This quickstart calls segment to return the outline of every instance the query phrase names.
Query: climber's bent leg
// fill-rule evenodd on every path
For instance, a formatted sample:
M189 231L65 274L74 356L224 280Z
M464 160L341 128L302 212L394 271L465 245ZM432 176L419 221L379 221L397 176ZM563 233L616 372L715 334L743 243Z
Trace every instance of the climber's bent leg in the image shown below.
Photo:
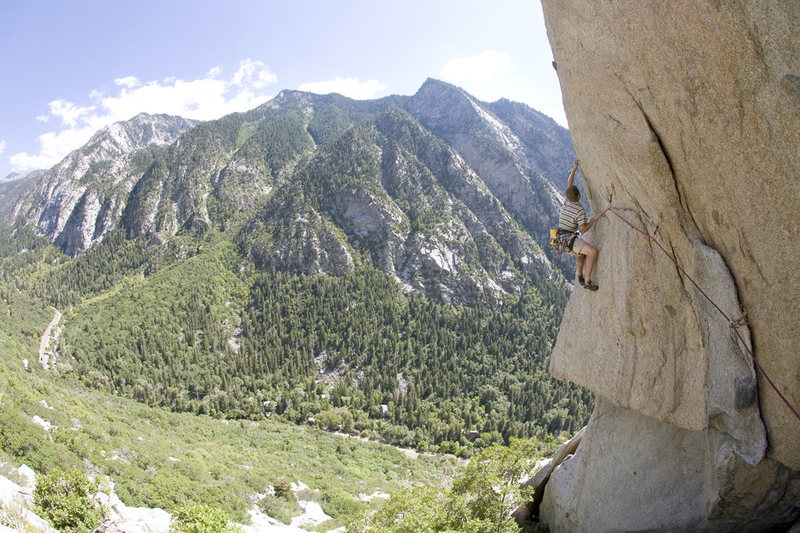
M597 252L595 248L588 244L584 244L580 252L578 259L579 262L581 258L585 258L585 265L584 269L586 282L588 285L591 281L592 277L592 272L595 261L597 256Z

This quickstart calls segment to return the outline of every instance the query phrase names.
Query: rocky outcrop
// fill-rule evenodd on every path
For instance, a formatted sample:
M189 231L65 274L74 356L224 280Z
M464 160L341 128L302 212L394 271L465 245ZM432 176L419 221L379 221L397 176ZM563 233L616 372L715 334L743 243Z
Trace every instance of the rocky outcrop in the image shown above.
M522 484L523 488L532 489L531 501L515 510L512 514L519 525L523 526L534 522L534 517L538 517L541 513L540 508L546 487L553 472L558 467L566 460L572 457L575 453L582 440L586 427L584 427L557 449L553 456L540 461L534 476Z
M582 442L576 453L551 475L540 510L541 515L554 531L764 531L775 525L786 525L797 519L797 491L800 477L776 461L766 458L753 468L725 447L730 441L723 433L715 430L693 431L678 428L599 398Z
M299 166L288 183L278 183L261 209L250 218L237 238L244 254L259 268L308 273L320 272L338 274L352 270L363 259L398 279L407 290L441 301L469 304L486 301L499 305L507 294L520 294L527 273L534 272L548 279L554 275L549 261L538 244L492 192L483 179L453 147L427 130L407 112L396 108L380 113L364 124L354 125ZM461 90L442 83L445 90L462 94ZM530 196L520 196L519 201L533 200Z
M172 516L161 508L131 507L122 502L114 490L114 482L105 477L102 482L104 492L98 492L94 497L95 501L104 506L107 511L99 530L111 533L167 533L171 530ZM0 523L0 533L15 531L35 531L43 533L58 533L44 518L30 510L35 509L34 494L36 475L29 467L23 465L16 470L16 474L25 481L20 485L0 475L0 517L8 517L8 522L16 527L10 530ZM286 525L261 512L256 504L249 512L250 525L232 524L245 533L305 533L308 527L317 526L330 518L316 502L306 501L299 498L298 502L303 510L302 514L293 518L293 525ZM295 487L308 487L299 482L291 485L296 493L301 489ZM328 533L333 533L341 530L332 530Z
M36 174L30 187L15 199L14 207L0 205L0 218L34 224L38 233L46 236L63 248L68 255L74 256L86 250L114 228L125 206L129 192L152 159L152 155L141 152L146 149L171 143L197 122L177 117L162 115L149 115L142 113L128 121L115 123L100 130L81 148L72 152L51 169Z
M22 208L20 204L28 191L46 171L44 170L38 170L20 174L12 174L1 180L0 181L0 223L13 223L18 211Z
M22 479L22 486L1 475L0 477L0 506L3 510L0 514L12 517L9 521L15 528L8 531L24 531L33 530L45 533L57 533L46 520L30 510L34 505L35 473L24 464L14 472Z
M601 287L598 293L576 290L567 307L551 362L551 373L592 389L599 399L578 453L552 474L541 510L553 531L708 530L761 530L771 525L786 525L800 519L800 422L753 364L744 346L751 347L761 367L795 408L800 404L800 338L795 334L800 280L795 272L796 211L800 198L795 182L800 168L800 45L795 37L800 29L800 9L795 3L707 2L591 2L544 0L544 11L587 198L596 213L611 206L622 218L660 240L668 255L610 211L587 236L600 251L595 278ZM739 329L743 342L734 335L726 319L689 280L690 276L729 319L748 311L750 327ZM669 255L685 270L679 272Z
M355 266L354 260L345 239L340 239L341 232L307 203L302 192L297 187L284 190L272 198L265 208L249 220L239 237L240 244L243 253L258 269L301 272L305 274L322 273L340 275L353 270Z

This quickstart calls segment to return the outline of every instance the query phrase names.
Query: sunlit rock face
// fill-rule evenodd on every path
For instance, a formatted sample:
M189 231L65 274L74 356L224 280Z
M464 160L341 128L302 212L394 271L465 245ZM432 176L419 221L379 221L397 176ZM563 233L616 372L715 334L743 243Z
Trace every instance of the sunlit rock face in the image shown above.
M752 346L759 364L795 409L800 405L800 341L795 323L800 313L796 213L800 203L800 39L800 5L795 2L584 2L576 0L543 0L544 12L587 199L595 213L611 207L624 219L658 239L668 254L609 211L586 237L600 250L596 271L599 292L576 290L567 308L551 363L552 374L591 388L600 399L578 453L553 474L541 510L555 531L739 529L759 530L769 524L791 524L800 517L800 422L753 364L744 346ZM746 308L751 324L734 335L727 319L738 317ZM691 280L721 308L716 309ZM684 273L668 258L674 256Z

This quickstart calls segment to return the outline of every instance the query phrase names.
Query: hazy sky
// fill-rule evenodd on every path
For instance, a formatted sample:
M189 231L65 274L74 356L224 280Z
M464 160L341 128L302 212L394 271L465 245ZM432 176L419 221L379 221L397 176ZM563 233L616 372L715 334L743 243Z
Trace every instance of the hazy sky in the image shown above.
M501 97L526 103L566 125L560 92L538 0L144 0L128 1L0 0L0 120L0 179L11 172L52 166L103 126L144 112L173 114L195 119L214 119L231 112L252 109L286 88L322 93L336 92L358 99L370 99L392 94L413 95L429 76L458 85L482 100L493 101Z

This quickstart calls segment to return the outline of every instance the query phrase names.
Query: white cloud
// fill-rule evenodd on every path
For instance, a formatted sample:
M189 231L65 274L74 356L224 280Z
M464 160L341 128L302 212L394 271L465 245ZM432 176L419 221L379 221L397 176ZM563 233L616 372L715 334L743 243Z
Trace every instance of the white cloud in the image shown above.
M232 80L232 85L248 85L256 89L261 89L269 84L277 82L277 76L269 71L269 69L262 62L248 59L241 62L239 70L237 71Z
M139 79L134 76L126 76L128 77L118 78L113 81L116 85L124 87L131 89L137 87L141 85Z
M298 88L302 91L306 91L319 94L338 93L351 98L358 99L371 99L376 97L382 92L386 90L388 86L374 79L362 82L356 78L346 78L338 77L332 80L315 82L301 84Z
M49 103L49 114L37 117L38 121L47 122L52 118L60 119L60 129L43 134L36 139L40 146L39 154L18 153L8 157L14 171L21 171L36 168L48 168L55 164L71 151L81 146L99 129L114 122L129 119L141 112L153 114L163 113L201 120L211 120L233 112L246 111L259 105L273 96L266 91L267 86L277 82L277 77L263 62L247 59L240 63L238 70L228 79L220 79L223 67L215 67L209 70L204 79L184 80L172 77L159 81L142 82L135 75L115 79L114 84L119 88L117 94L106 94L101 90L94 89L88 94L89 105L58 99Z
M71 151L86 143L96 130L93 126L86 126L82 128L70 128L57 132L49 132L40 136L37 140L41 147L39 154L29 154L25 152L14 154L8 158L13 171L18 172L33 169L49 168L55 164Z
M511 64L510 53L506 51L499 52L494 50L489 50L477 55L452 59L444 68L439 76L444 80L466 88L465 86L479 84L485 84L507 74Z
M440 79L458 86L462 88L479 99L486 101L494 101L503 97L516 101L525 102L530 101L531 91L530 80L524 79L525 75L515 70L512 64L510 53L506 51L488 50L477 55L452 59L442 70L439 75Z
M50 112L50 116L60 118L61 120L61 125L71 128L77 126L79 121L84 121L91 116L96 106L80 106L68 101L62 99L58 99L50 102L49 106Z

